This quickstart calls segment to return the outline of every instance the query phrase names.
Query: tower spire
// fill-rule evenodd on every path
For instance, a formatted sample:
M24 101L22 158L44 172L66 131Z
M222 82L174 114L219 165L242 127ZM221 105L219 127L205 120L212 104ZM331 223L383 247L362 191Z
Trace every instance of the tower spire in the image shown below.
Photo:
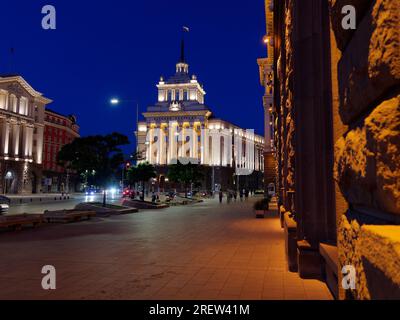
M185 33L188 32L189 32L189 28L184 26L182 31L182 35L180 51L180 57L179 61L176 66L176 72L179 73L188 73L188 64L186 63L185 54Z
M181 46L180 61L178 62L183 63L185 63L185 49L184 44L185 46L184 41L184 35L182 34Z

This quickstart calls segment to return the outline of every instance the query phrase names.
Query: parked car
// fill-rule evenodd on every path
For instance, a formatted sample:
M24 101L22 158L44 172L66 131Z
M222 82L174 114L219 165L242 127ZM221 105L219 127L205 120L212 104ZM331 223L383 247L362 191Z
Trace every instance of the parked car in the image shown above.
M0 215L3 215L7 213L8 212L11 200L9 198L4 196L0 196Z

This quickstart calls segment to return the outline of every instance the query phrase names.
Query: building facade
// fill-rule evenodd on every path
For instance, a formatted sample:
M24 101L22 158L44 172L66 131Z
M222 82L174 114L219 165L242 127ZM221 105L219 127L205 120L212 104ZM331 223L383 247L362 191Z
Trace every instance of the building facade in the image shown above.
M57 164L57 155L63 146L70 143L75 139L79 137L79 127L75 116L71 115L65 116L47 108L45 112L44 144L43 151L43 168L42 191L45 192L72 192L77 190L78 179L73 172L67 172L67 170Z
M5 76L0 78L0 121L1 127L0 144L0 193L7 194L36 193L40 191L41 179L42 178L44 118L45 108L51 101L35 90L20 76Z
M206 92L195 75L189 76L189 65L185 62L184 51L184 45L182 40L181 51L181 57L176 66L176 73L166 81L162 76L157 86L158 90L158 100L156 104L149 106L143 114L145 121L140 122L138 126L138 149L144 159L159 168L165 167L178 161L196 163L212 169L211 181L205 182L203 187L208 189L227 188L232 188L236 180L231 178L235 174L240 175L240 168L244 176L246 170L253 173L251 180L252 187L255 188L255 178L258 185L262 185L262 179L253 177L263 171L264 163L263 158L264 138L256 134L251 130L245 130L224 120L214 118L211 110L205 103Z
M275 143L278 166L277 188L286 242L286 254L290 270L297 272L304 278L324 278L336 298L343 299L400 299L399 256L400 234L400 139L400 30L399 0L352 1L304 0L268 1L267 6L273 13L274 83ZM345 5L353 6L357 14L357 29L344 29L342 23L344 16L342 12ZM355 286L343 286L344 277L354 282Z
M273 17L272 2L269 0L265 0L266 32L263 41L266 46L267 52L267 57L258 59L257 62L259 67L260 81L261 85L265 88L263 99L264 119L264 125L265 131L264 136L265 140L264 157L264 175L265 187L271 191L272 190L276 191L276 180L277 164L275 160L275 146L274 142L275 128L274 124L275 120L273 102L274 104L274 70L273 29Z

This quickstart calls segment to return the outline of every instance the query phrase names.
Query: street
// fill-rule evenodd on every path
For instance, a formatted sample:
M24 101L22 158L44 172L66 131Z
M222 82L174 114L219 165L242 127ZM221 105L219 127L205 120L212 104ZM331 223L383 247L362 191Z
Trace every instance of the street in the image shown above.
M173 207L161 211L143 210L135 214L105 218L96 218L91 221L60 225L48 225L35 229L29 229L18 232L0 232L0 249L3 257L0 262L0 299L333 299L325 284L317 280L301 280L297 273L288 273L285 259L284 236L276 212L269 213L265 219L255 219L252 207L255 199L250 197L249 201L219 204L215 198L196 205ZM41 288L42 277L41 270L46 264L56 268L56 290L46 291ZM77 199L63 203L51 204L50 207L72 206ZM36 205L27 205L25 209L34 210Z
M87 196L83 194L74 194L72 199L67 200L49 201L42 203L37 201L32 203L16 204L11 205L8 213L10 215L27 213L32 214L41 214L45 210L53 211L55 210L72 209L78 204L84 202L102 202L103 198L102 194L99 194L91 196ZM107 203L117 203L121 200L119 196L108 196L107 199Z

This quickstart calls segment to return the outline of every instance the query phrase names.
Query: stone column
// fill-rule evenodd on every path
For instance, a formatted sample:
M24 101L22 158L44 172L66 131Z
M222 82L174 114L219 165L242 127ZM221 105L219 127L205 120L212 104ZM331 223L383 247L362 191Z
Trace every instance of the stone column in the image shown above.
M12 147L13 152L13 156L17 158L19 157L20 135L20 124L16 123L14 123L13 126L13 135L12 133L13 139L12 143L13 149Z
M208 129L203 125L202 124L201 131L201 164L205 165L208 164L209 164L208 157Z
M198 159L198 139L197 128L192 124L191 128L192 128L191 146L190 152L192 153L190 155L192 159L193 158Z
M147 145L147 150L148 154L147 159L148 157L147 161L151 164L153 164L153 152L154 134L154 128L150 128L150 129L148 132L148 141L146 141Z
M28 154L30 159L32 158L33 152L33 127L29 127L27 128L28 130L28 151L29 149Z
M37 141L35 149L36 157L35 162L38 164L42 164L43 158L43 133L44 129L41 125L37 127L36 140Z
M173 122L170 122L169 125L169 140L168 138L169 144L169 150L168 154L169 162L170 164L172 160L177 159L177 138L176 134L177 130L177 124Z
M3 120L2 131L2 149L3 153L5 156L9 155L9 146L10 128L10 123L5 119Z

